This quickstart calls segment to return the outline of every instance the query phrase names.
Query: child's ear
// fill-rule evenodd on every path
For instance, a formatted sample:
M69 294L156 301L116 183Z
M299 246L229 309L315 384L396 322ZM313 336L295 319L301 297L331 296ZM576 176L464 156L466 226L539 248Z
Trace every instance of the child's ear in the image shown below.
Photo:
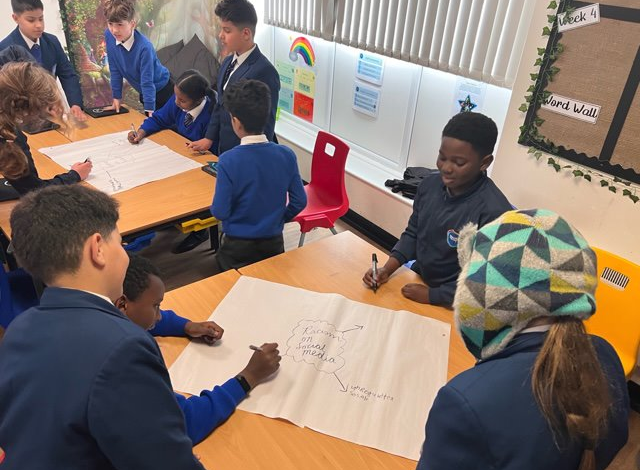
M127 299L125 295L122 295L114 302L115 306L119 309L124 313L126 313L127 303Z
M88 246L89 254L94 265L102 268L106 265L106 260L104 250L104 245L105 241L100 233L95 233L89 237L87 241Z
M18 23L18 16L14 13L12 13L12 18L14 21L14 22Z
M489 166L490 166L494 159L494 155L490 154L482 158L481 170L484 171L486 171Z

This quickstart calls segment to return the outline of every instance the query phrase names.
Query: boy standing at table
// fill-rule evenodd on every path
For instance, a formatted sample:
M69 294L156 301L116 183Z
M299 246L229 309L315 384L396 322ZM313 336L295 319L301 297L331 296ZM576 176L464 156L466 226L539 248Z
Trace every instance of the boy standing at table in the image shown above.
M402 287L402 295L417 302L451 307L456 288L456 283L460 268L456 252L459 230L470 221L481 227L512 208L507 199L486 174L487 169L493 161L493 152L498 133L496 125L492 119L480 113L462 112L453 117L444 128L437 163L439 174L427 175L419 185L407 227L394 247L387 262L378 270L375 279L371 268L365 273L363 280L366 285L375 289L387 281L392 274L407 261L415 260L411 268L422 277L425 284L411 283Z
M109 67L114 109L119 110L122 97L123 78L140 94L140 101L143 105L146 114L150 116L157 109L161 108L173 95L174 87L168 69L161 64L154 48L150 41L136 29L135 10L133 0L106 0L104 8L104 13L109 27L105 32L105 38Z
M13 12L12 17L17 25L14 31L0 42L0 51L12 45L17 45L27 49L37 62L59 79L70 107L71 114L79 120L84 121L86 117L82 110L82 95L78 76L65 53L57 37L44 31L44 21L43 4L41 0L10 0Z
M200 338L210 345L222 338L224 330L213 321L194 322L179 316L171 310L159 310L164 297L165 287L158 270L149 260L140 256L130 255L130 261L124 281L123 294L116 302L116 306L136 324L155 336L186 336L190 338ZM176 399L184 414L187 432L194 445L201 441L232 414L237 406L253 388L269 377L278 369L281 358L276 343L265 343L251 357L246 367L235 376L220 386L216 386L211 390L203 390L199 396L191 396L187 398L180 394L175 394Z
M212 117L205 138L191 143L190 148L200 151L210 150L218 156L239 144L240 140L231 124L231 116L224 106L225 92L228 86L244 78L258 80L267 85L271 95L271 106L263 132L269 141L274 141L275 137L274 129L280 83L279 75L275 68L260 51L254 40L257 21L257 16L254 6L247 0L223 0L215 7L215 13L220 20L221 31L219 37L224 49L231 54L222 61L217 80L217 89L218 101L213 110Z
M212 215L222 222L224 235L216 257L219 268L223 271L239 268L284 252L283 231L284 223L292 220L306 205L307 201L294 152L285 146L269 142L264 132L270 113L271 99L269 88L262 82L255 80L242 80L228 86L225 92L225 107L231 118L231 124L240 141L240 145L220 155L217 170L216 188L211 209Z
M118 215L117 202L104 193L79 185L46 188L27 194L14 208L10 218L15 256L24 268L47 285L39 306L29 309L14 320L0 344L0 445L5 451L3 470L49 468L72 470L99 469L104 470L119 469L154 470L162 468L197 470L204 468L193 455L191 442L185 431L184 418L176 401L162 356L155 341L116 308L112 302L121 296L128 259L116 226Z

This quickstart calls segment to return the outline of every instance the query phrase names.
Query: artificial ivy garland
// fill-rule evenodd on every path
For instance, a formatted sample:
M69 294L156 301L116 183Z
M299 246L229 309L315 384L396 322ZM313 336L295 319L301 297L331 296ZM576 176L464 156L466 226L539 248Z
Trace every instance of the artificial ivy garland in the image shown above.
M550 91L544 90L548 84L561 69L552 65L558 57L564 50L564 46L560 42L550 40L547 48L537 48L538 56L533 66L541 67L539 73L530 73L530 78L534 83L527 90L528 94L524 97L525 101L518 109L525 114L529 110L530 104L534 103L537 109L551 95ZM577 164L561 164L560 158L556 156L549 156L546 163L557 172L570 170L574 177L592 182L594 178L599 179L600 186L614 193L619 193L637 203L640 199L636 193L638 189L630 182L620 178L598 172ZM520 126L520 141L528 140L541 143L539 147L543 147L552 155L557 153L558 149L550 140L541 136L538 131L538 127L545 121L536 115L530 126L526 124ZM549 25L543 28L542 36L547 36L551 39L552 34L559 34L556 26L557 14L547 15ZM571 0L560 1L560 11L570 14L576 9L571 6ZM543 152L537 146L530 146L528 152L538 160L543 156ZM554 0L546 8L558 12L558 3Z

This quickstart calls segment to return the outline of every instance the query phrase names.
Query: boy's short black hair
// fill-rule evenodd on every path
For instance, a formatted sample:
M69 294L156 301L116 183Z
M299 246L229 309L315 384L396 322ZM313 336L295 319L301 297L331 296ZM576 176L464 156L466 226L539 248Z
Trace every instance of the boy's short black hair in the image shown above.
M205 96L209 94L210 88L210 84L206 77L205 77L198 71L193 69L189 69L179 76L175 83L176 87L189 98L194 101L201 101Z
M11 4L13 13L17 14L21 14L27 11L31 11L39 9L44 10L43 4L41 0L11 0Z
M160 278L160 272L156 266L152 264L150 260L141 256L129 252L129 265L125 276L123 288L123 293L129 300L134 301L149 287L150 282L149 275L154 275Z
M269 116L271 105L271 94L268 86L262 82L257 80L252 80L242 79L227 86L225 90L223 104L225 109L233 116L240 120L246 131L250 134L259 134L263 132Z
M469 143L481 158L493 153L498 134L498 130L494 121L487 116L480 113L468 112L461 112L450 119L443 129L442 137L451 137Z
M52 282L61 274L76 272L81 264L85 242L92 234L99 233L107 239L115 229L118 218L118 202L103 192L80 185L48 187L32 192L21 198L12 211L10 218L12 233L12 243L16 257L24 269L47 284Z
M215 15L219 17L222 21L228 21L232 23L237 27L242 28L246 27L250 29L255 36L255 32L257 23L257 14L253 4L246 0L221 0L216 6L215 11Z

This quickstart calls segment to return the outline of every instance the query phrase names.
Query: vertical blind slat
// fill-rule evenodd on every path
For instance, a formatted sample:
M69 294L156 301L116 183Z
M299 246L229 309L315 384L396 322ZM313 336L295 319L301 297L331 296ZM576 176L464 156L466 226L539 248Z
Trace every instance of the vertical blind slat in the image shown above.
M536 0L264 0L266 23L407 61L506 87L512 87L524 46Z

